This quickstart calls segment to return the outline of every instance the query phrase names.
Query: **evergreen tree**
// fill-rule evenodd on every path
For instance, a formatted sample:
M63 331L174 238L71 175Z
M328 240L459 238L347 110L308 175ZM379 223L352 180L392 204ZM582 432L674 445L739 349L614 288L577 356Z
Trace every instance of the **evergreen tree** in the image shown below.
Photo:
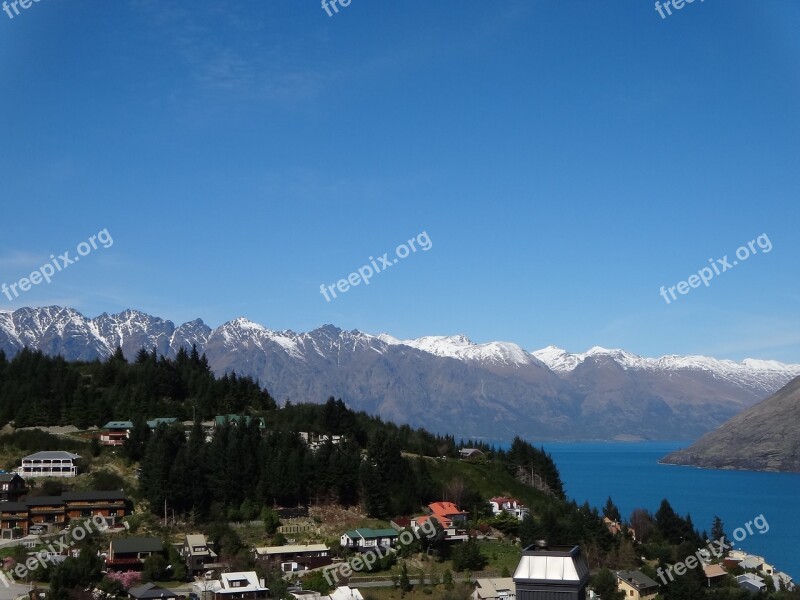
M604 517L616 522L621 522L621 516L618 507L614 503L611 497L609 496L603 509L603 513Z
M724 525L722 520L719 516L715 515L713 519L711 530L711 537L712 541L721 541L727 538L726 534L724 530Z

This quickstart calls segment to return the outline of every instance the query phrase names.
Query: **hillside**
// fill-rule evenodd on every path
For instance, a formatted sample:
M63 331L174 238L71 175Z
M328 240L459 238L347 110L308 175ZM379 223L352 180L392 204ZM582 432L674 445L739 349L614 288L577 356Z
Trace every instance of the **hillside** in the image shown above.
M73 309L53 306L0 312L0 349L10 358L26 347L73 360L107 359L118 348L131 361L142 347L168 358L195 345L217 376L233 372L256 379L280 403L321 403L331 395L342 399L351 407L392 421L467 438L510 440L516 435L543 440L612 439L676 439L697 438L775 391L800 374L800 365L787 365L774 361L746 360L739 363L700 356L645 358L626 351L595 347L584 353L571 353L551 346L531 353L510 342L475 343L463 336L429 336L403 341L386 334L374 335L327 325L305 333L272 330L241 317L213 329L198 319L180 325L134 310L89 319Z
M707 434L691 446L673 453L661 460L665 463L724 469L737 469L800 472L800 429L796 426L800 419L800 378L796 378L773 395L731 419L717 429Z

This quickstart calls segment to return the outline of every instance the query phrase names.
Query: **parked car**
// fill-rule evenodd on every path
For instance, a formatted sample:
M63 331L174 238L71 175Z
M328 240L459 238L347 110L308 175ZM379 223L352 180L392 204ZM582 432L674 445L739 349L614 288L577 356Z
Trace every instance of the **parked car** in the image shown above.
M42 535L46 533L47 533L47 527L44 525L34 525L29 528L29 534L34 535Z

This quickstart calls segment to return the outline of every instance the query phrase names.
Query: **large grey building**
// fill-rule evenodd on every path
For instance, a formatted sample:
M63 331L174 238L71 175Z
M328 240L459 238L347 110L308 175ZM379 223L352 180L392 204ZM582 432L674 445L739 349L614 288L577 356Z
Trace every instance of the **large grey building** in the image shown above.
M590 577L588 565L578 546L549 546L542 541L525 549L513 577L516 588L516 600L585 600L587 587Z

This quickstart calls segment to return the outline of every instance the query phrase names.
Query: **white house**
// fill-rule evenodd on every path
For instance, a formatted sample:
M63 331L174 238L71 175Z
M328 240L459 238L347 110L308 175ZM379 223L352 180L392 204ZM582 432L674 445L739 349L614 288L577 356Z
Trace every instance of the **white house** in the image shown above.
M73 477L77 475L78 469L74 462L81 457L79 455L64 451L41 451L22 458L22 465L16 470L22 477Z
M528 509L519 501L513 498L503 497L492 497L489 503L492 509L493 514L496 516L504 512L508 513L521 520L529 513Z
M516 587L513 578L509 577L507 578L480 578L476 580L476 586L471 596L472 600L516 600Z
M367 549L383 547L390 547L394 546L399 535L394 529L376 529L362 528L345 532L340 539L340 546L360 551Z
M758 593L766 589L766 585L763 579L751 573L746 573L735 578L740 588L747 590L753 593Z
M255 571L248 572L234 572L221 574L220 579L200 581L194 584L194 590L202 600L249 600L266 599L269 589L265 587L263 579L259 579Z
M360 591L356 588L351 588L348 586L339 586L327 597L331 600L364 600L364 598Z

